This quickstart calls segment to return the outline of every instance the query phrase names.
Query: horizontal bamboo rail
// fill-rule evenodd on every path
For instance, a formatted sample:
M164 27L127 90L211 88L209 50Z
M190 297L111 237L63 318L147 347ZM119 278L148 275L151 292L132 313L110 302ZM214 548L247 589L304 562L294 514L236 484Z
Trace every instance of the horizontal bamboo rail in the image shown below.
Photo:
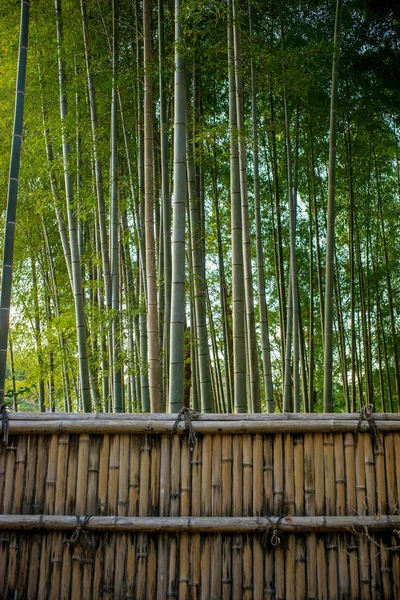
M275 525L284 533L304 533L309 532L316 533L365 531L372 532L391 532L400 527L400 516L394 515L360 516L326 516L254 517L127 517L107 516L103 517L95 516L89 518L84 526L84 530L101 532L178 533L227 533L232 532L239 533L262 532ZM35 530L58 531L76 530L83 518L79 519L75 516L55 515L0 515L0 530L17 530L24 531Z
M64 433L79 434L83 433L96 434L118 433L147 434L167 434L172 432L177 415L171 414L99 414L91 415L60 413L37 414L33 413L9 413L9 434L45 434ZM319 415L297 414L268 415L263 414L251 415L200 415L192 422L195 432L201 434L244 434L317 433L354 432L358 427L358 414L324 414ZM400 415L388 414L375 414L374 418L379 431L386 432L400 431ZM359 431L369 431L369 425L364 420L359 427ZM177 431L182 434L185 429L184 423L180 423Z

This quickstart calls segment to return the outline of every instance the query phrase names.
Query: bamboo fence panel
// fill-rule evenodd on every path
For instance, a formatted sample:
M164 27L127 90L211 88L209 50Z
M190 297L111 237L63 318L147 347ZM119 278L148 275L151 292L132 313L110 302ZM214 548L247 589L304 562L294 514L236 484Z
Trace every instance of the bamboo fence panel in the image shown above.
M181 424L176 435L171 436L175 415L40 415L10 414L8 446L0 445L0 598L78 598L83 595L95 598L148 599L173 597L187 599L246 599L394 598L400 595L400 570L400 415L375 415L380 441L377 445L365 423L356 437L357 415L202 415L192 423L198 440L191 449ZM272 545L272 536L278 536L280 543Z

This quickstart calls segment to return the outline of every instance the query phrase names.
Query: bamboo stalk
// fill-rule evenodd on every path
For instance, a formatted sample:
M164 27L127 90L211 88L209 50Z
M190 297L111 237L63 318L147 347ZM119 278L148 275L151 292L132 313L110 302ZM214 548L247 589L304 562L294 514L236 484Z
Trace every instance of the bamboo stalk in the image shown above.
M29 559L29 565L27 583L27 592L26 596L28 600L36 600L38 597L37 592L39 575L40 559L40 549L42 537L38 534L33 534L31 540L30 554ZM0 565L2 564L1 553L0 554ZM4 581L4 579L0 578L0 581Z
M22 437L18 440L17 449L15 453L15 464L14 487L14 491L12 501L12 512L17 513L21 511L22 507L25 473L27 446L27 440Z
M14 423L27 421L32 422L43 422L62 421L71 422L78 421L79 423L104 421L111 422L117 421L121 422L160 422L175 423L178 413L127 413L123 414L113 413L87 413L53 412L46 413L21 411L8 413L10 427ZM205 413L199 415L193 423L212 422L224 423L229 422L294 422L313 423L321 421L329 423L350 422L357 426L360 416L356 413L315 413L311 414L299 413L250 413L246 414L226 413ZM400 423L400 413L372 413L379 429L382 423ZM362 421L360 431L368 430L368 422Z
M167 532L220 533L236 532L240 533L253 532L263 532L279 519L279 528L284 532L319 532L317 533L360 531L367 529L372 532L385 531L390 532L394 529L400 527L400 515L390 515L386 514L369 516L287 516L283 518L274 516L266 517L255 516L251 517L236 516L232 517L195 517L191 516L145 517L91 516L85 527L87 531L124 532L136 531L141 533L152 532L160 533ZM19 530L24 531L38 530L45 531L68 531L75 530L78 524L77 517L70 515L22 515L8 514L0 516L0 531L7 531Z

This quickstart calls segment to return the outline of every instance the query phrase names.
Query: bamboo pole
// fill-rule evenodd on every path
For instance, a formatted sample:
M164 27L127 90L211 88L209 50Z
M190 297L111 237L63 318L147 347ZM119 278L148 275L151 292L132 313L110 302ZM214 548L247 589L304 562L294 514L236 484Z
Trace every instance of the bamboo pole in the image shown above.
M138 415L126 415L126 419L121 422L111 419L105 413L101 414L102 419L95 419L91 422L61 419L41 422L35 421L24 421L10 420L10 435L28 434L33 435L49 435L57 433L105 435L113 433L118 434L126 433L137 434L166 434L172 431L174 424L174 420L166 421L137 419ZM193 421L194 431L199 434L233 433L240 434L267 434L324 433L355 432L358 423L354 420L338 420L334 419L301 421L296 419L284 421L280 420L272 420L222 421L206 420ZM396 432L400 430L400 421L376 420L378 428L382 433L391 432ZM179 424L178 433L184 433L184 424ZM368 432L367 425L361 425L361 432Z
M239 533L256 532L262 533L279 519L279 528L284 533L298 532L303 533L310 532L327 533L336 532L365 531L365 527L372 532L389 532L400 527L400 515L392 515L386 514L369 516L287 516L282 519L276 516L264 517L259 516L247 517L236 516L232 517L195 517L191 516L183 517L130 517L108 516L91 516L85 527L88 531L121 532L160 533L180 532L203 533L224 533L235 532ZM77 517L70 515L0 515L0 531L12 531L16 530L27 531L35 530L48 531L74 531L78 524Z

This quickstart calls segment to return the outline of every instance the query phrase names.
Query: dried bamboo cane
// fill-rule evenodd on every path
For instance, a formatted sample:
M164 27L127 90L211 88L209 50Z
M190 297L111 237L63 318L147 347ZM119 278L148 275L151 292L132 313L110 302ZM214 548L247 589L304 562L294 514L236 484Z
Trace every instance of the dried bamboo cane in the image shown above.
M304 436L298 435L293 437L294 465L294 482L295 486L294 507L294 514L299 515L304 515L304 509L305 498L304 487Z
M306 545L305 541L303 537L296 537L296 549L295 566L296 570L295 587L295 596L296 600L307 600L307 584L306 561ZM290 536L294 538L296 536Z
M287 549L285 552L285 566L284 573L285 571L286 594L286 598L295 598L295 558L296 554L295 540L295 536L291 535L287 537Z
M0 514L4 513L4 500L6 492L5 482L6 476L6 457L7 453L3 450L4 451L0 451Z
M108 536L101 536L98 543L98 546L96 550L94 565L93 592L93 598L102 598L103 596L104 570L103 567L104 563L105 551L105 545L108 541ZM132 571L134 570L132 567Z
M123 600L125 597L125 586L126 584L125 567L127 552L127 536L122 534L116 535L115 547L116 559L115 563L114 582L114 596L115 600L119 599Z
M380 446L374 449L375 455L376 483L377 501L377 512L380 514L388 512L387 495L386 482L385 459L385 451L384 440L382 434L380 434Z
M10 537L9 549L8 560L8 569L7 567L8 574L6 590L5 598L14 598L15 594L18 557L19 546L19 542L17 534L12 534Z
M43 600L47 599L48 595L48 587L50 555L50 541L49 539L51 534L47 534L42 537L41 552L39 564L40 564L38 585L37 598L39 600Z
M201 556L200 561L201 581L200 596L201 600L210 600L211 580L211 543L210 536L201 536Z
M330 516L335 514L336 495L335 482L335 443L333 434L324 434L324 464L325 486L325 514ZM326 544L325 548L327 552L328 566L328 598L334 599L338 597L338 547L337 536L333 534L326 539Z
M377 510L376 497L376 491L375 464L375 460L373 447L373 443L369 435L363 435L360 443L364 442L364 464L365 472L366 494L366 498L368 499L367 514L371 515L375 514Z
M71 584L72 562L72 554L70 549L65 543L62 553L61 577L60 588L60 600L69 600L71 597L71 592L70 588Z
M253 439L253 498L252 515L263 515L263 443L262 436L258 434ZM261 539L259 536L253 536L253 574L254 598L263 598L264 578L264 560Z
M242 514L243 506L243 441L242 436L234 436L232 440L233 460L232 467L233 480L232 491L233 495L232 514L235 516ZM233 535L232 544L232 600L241 600L243 591L243 540L242 535Z
M355 455L354 436L350 433L344 433L345 473L346 503L346 514L355 514L356 508L356 487L355 464Z
M381 592L382 584L381 580L380 563L380 557L381 553L377 552L377 548L381 547L380 539L375 538L377 537L373 535L370 537L374 540L375 544L370 541L369 540L370 561L371 583L371 594L372 600L377 600L381 598Z
M325 484L324 461L324 441L323 434L319 433L314 435L314 452L315 496L315 509L316 515L321 515L325 513ZM317 561L316 559L317 571L318 599L324 600L328 597L327 582L327 565L324 539L319 535L316 540L317 550Z
M156 547L155 540L150 537L148 540L148 551L149 555L148 559L147 578L147 600L153 600L156 596L157 569L156 552ZM120 599L125 600L125 597Z
M250 536L246 535L247 536L243 536L243 596L243 600L251 600L253 597L254 584L253 581L253 565L252 546Z
M400 436L395 435L394 438L395 463L396 475L396 481L397 485L396 488L397 494L397 498L396 505L398 510L400 510Z
M54 514L65 514L65 503L67 488L67 472L69 449L69 436L66 434L61 434L58 439L57 476L55 494L55 501Z
M394 434L389 433L384 438L385 464L387 488L387 507L386 511L393 515L396 512L397 504L396 478L395 465L394 438Z
M357 507L357 515L365 515L367 511L366 494L366 477L364 459L364 436L359 435L357 439L356 448L356 485ZM371 594L369 570L369 563L368 542L364 536L359 537L359 549L360 591L361 598L368 600L371 598Z
M26 596L27 600L36 600L38 596L37 592L39 575L40 556L41 550L41 536L38 534L33 534L31 538L31 543L29 555L28 575L27 580L27 591ZM0 554L0 565L2 563ZM4 581L3 580L0 576L0 581Z
M63 549L63 533L53 532L50 537L51 541L51 556L50 577L49 598L58 598L60 594L60 586L62 571Z
M304 434L304 480L305 502L305 514L310 516L315 515L315 488L314 465L314 440L312 434ZM317 572L315 567L316 563L316 538L315 534L309 534L307 544L307 574L308 594L309 598L317 598Z
M68 467L67 484L65 504L65 508L66 514L75 514L76 496L77 475L79 444L79 436L69 436L69 446ZM96 497L96 505L97 503L97 495Z
M49 444L49 438L41 435L38 437L37 456L36 474L35 485L34 508L33 512L36 514L40 514L44 512L45 484L46 463L43 458L48 456Z
M139 511L139 488L140 458L140 447L143 445L142 436L130 436L130 460L128 480L129 482L129 507L128 514L132 516L137 516ZM169 494L168 496L168 503L169 501Z
M135 570L136 548L136 544L137 536L129 535L127 539L127 546L126 579L126 589L125 593L127 598L135 598L135 594L136 574ZM95 594L93 597L96 598Z
M109 514L108 509L108 494L107 496L108 488L109 466L110 444L110 437L107 433L103 438L103 442L100 451L99 472L98 495L98 500L99 514L104 515Z
M357 508L356 491L355 450L354 435L351 433L344 433L344 440L345 465L346 509L346 515L352 515L356 514ZM354 535L349 535L345 540L346 543L345 550L349 558L350 588L350 595L355 598L359 597L359 575L358 552L358 546Z
M201 482L201 514L207 516L212 514L212 481L211 477L212 467L212 435L205 435L202 439L202 459ZM200 596L202 600L208 600L210 597L211 581L211 548L209 536L202 536L201 543L201 594Z
M10 534L4 534L0 536L0 597L5 597L5 590L7 570L8 560L8 549L10 542Z
M25 598L27 595L27 582L28 568L30 553L31 540L23 536L19 536L19 541L18 562L17 571L18 575L16 583L16 590L15 594L16 598Z
M181 469L180 488L180 515L187 516L190 514L190 475L191 452L187 440L182 440L181 453ZM179 597L186 598L189 592L190 570L190 540L188 535L185 533L180 536L179 545Z
M15 443L9 439L9 445L7 448L6 460L5 473L4 494L3 505L3 513L8 514L12 512L12 506L14 490L14 475L15 471L16 447Z
M120 435L115 435L110 438L109 466L108 483L108 514L113 515L117 514L118 492L118 487L120 467ZM150 463L146 464L146 476L149 477ZM146 497L146 512L141 513L143 516L147 514L147 505L148 501Z
M211 514L214 516L222 516L222 439L221 435L216 435L212 437L212 459L211 482ZM221 534L216 534L211 537L211 598L221 598L222 588L221 580L222 566L222 538Z
M222 435L221 455L222 464L221 468L222 488L222 516L232 516L232 465L233 461L232 450L232 435ZM229 600L232 596L232 535L225 535L222 539L222 576L221 583L223 600Z
M295 486L293 436L287 433L284 437L284 465L285 481L284 512L288 515L295 515ZM293 535L288 537L288 548L285 557L285 570L286 596L293 599L295 591L294 589L295 583L295 543Z
M20 513L22 508L24 485L26 459L27 443L27 439L25 436L21 436L18 441L15 462L14 490L12 502L12 513Z
M103 576L102 588L100 597L106 600L113 600L115 592L115 584L114 579L116 556L115 548L116 542L116 536L111 534L104 537L104 562L102 566L104 578ZM139 597L145 598L145 594Z
M274 495L273 514L280 515L284 513L284 479L283 456L283 438L281 434L279 434L274 437L273 442L274 447L273 454L273 468L274 490Z
M160 516L164 516L169 514L170 487L171 473L171 451L170 436L163 435L161 439L160 474L160 510L159 508ZM157 600L164 600L167 594L168 568L168 539L167 535L162 535L158 537L157 591Z
M338 433L334 435L335 473L336 495L336 505L335 514L343 516L346 515L346 491L345 468L345 455L343 434ZM349 581L348 558L346 544L346 539L342 536L336 535L338 561L337 565L338 571L338 589L339 597L346 597L349 593Z
M88 468L87 498L86 510L88 515L93 515L97 514L97 506L98 486L99 472L100 450L100 436L93 436L90 441L89 461Z
M52 435L50 443L47 467L45 495L44 512L47 514L54 514L55 494L56 489L57 469L58 443L58 435Z
M178 435L173 435L171 442L171 473L170 496L170 516L176 516L180 514L180 463L181 441ZM168 578L167 595L178 592L178 536L172 536L169 548L169 565Z
M253 443L252 436L245 434L243 437L243 510L242 514L249 517L252 513L253 498L252 494L253 488Z
M118 485L117 515L125 516L128 515L129 499L129 456L130 440L129 435L120 435L120 448L119 446L120 454L119 458Z

